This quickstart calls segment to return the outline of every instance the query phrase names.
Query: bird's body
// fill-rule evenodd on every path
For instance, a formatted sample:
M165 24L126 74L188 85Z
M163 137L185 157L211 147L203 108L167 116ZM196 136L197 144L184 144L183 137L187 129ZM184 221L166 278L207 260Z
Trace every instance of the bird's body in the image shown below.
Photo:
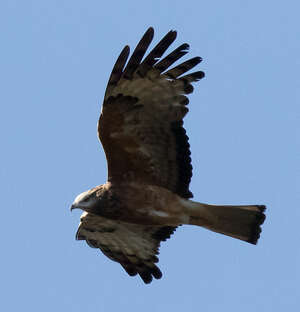
M95 188L96 194L95 206L91 205L86 209L94 214L110 219L131 223L150 225L164 225L166 224L176 226L189 222L187 213L185 207L188 201L164 188L153 185L146 185L135 183L124 184L113 186L115 185L109 182Z
M193 91L192 83L204 77L204 73L200 71L183 76L183 74L198 64L202 58L195 57L171 69L170 65L187 53L188 45L184 43L164 58L159 59L176 37L176 32L170 31L142 61L142 59L153 37L153 29L149 28L137 46L125 67L129 52L128 45L123 49L114 67L107 86L102 110L98 125L98 134L105 150L108 166L108 177L107 182L77 196L72 207L84 210L76 238L85 241L92 247L98 248L111 259L120 263L129 275L139 274L145 283L151 282L152 276L159 279L162 275L156 264L160 242L169 238L178 226L184 224L196 225L255 244L259 238L260 226L264 220L264 206L258 205L234 206L217 206L200 203L190 200L192 196L189 186L192 174L191 159L188 138L183 127L183 119L187 112L188 99L185 95Z

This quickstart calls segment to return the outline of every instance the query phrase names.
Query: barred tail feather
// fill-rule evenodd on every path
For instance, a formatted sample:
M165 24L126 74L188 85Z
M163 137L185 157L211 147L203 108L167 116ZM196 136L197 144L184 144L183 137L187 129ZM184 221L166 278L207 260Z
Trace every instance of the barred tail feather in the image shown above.
M261 230L261 226L265 220L265 216L264 212L266 208L264 205L227 206L219 206L196 203L196 202L189 201L190 205L189 214L190 212L190 224L201 226L215 232L219 233L239 239L248 242L252 244L256 244L260 236Z

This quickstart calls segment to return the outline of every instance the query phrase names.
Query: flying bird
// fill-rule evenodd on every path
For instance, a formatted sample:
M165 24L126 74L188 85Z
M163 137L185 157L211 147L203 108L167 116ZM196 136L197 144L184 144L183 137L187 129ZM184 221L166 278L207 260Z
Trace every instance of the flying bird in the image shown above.
M170 69L173 64L188 52L189 45L184 43L163 58L163 54L176 39L177 31L169 31L147 56L144 56L154 36L154 29L150 27L139 42L129 59L129 46L124 47L115 64L109 79L98 124L98 135L105 151L108 168L107 183L95 187L77 196L70 209L78 208L84 211L81 217L76 239L86 241L89 246L100 249L110 259L119 263L130 276L139 275L145 283L150 283L153 278L159 279L163 276L157 265L160 243L170 237L178 226L185 224L196 225L255 245L261 233L261 225L264 221L265 205L223 206L212 205L191 201L193 195L189 189L192 174L191 155L187 134L183 126L183 119L188 111L187 106L189 102L187 95L193 92L192 83L205 77L202 71L188 72L203 60L199 57L194 57Z

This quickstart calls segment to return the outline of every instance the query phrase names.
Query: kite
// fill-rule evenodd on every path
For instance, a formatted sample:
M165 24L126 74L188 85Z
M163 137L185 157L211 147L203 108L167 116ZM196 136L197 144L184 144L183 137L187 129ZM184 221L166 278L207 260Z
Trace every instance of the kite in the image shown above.
M145 56L146 51L154 37L154 30L150 26L140 41L129 59L129 46L124 47L115 64L109 79L98 124L98 135L106 155L108 170L107 182L77 196L70 209L78 208L84 211L82 215L76 236L76 240L85 240L89 246L100 249L110 259L119 263L130 276L139 275L145 283L150 283L153 278L159 279L163 276L157 265L160 242L169 239L179 225L195 225L251 243L256 244L261 232L261 225L264 221L265 205L223 206L210 205L190 200L193 195L189 189L192 174L191 155L187 134L183 126L183 119L187 113L189 101L187 95L193 92L192 84L205 77L202 71L188 72L203 60L199 57L194 57L170 69L173 64L188 52L189 45L185 43L163 58L164 53L175 40L177 35L176 31L171 31Z

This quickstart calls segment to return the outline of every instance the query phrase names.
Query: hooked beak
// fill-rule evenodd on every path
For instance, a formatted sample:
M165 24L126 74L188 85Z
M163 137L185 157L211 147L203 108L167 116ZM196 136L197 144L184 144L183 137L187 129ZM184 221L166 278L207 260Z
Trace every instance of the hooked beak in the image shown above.
M78 207L74 204L72 204L70 208L71 213L73 209L77 209Z

